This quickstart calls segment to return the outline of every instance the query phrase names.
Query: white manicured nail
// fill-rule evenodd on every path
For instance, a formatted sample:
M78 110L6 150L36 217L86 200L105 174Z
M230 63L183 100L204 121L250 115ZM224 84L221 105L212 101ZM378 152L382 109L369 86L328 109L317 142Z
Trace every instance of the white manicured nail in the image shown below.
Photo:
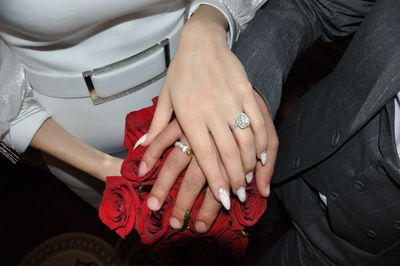
M148 135L147 133L141 137L135 144L133 149L135 149L141 144L146 141Z
M253 178L253 171L246 174L246 179L247 183L251 184L250 183L252 182Z
M220 188L219 191L219 195L222 205L226 208L224 209L229 210L230 208L230 198L229 193L226 189L222 188Z
M237 191L237 195L239 199L241 202L245 202L246 200L246 192L245 187L240 187Z
M267 198L270 194L270 184L268 184L266 190L266 192Z
M260 156L261 158L261 162L264 167L267 161L267 152L265 151L263 152L262 152Z

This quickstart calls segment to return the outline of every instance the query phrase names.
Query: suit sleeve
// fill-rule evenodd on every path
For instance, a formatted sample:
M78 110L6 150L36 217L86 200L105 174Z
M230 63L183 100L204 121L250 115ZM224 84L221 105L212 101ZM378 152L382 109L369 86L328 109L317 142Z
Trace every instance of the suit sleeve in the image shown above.
M354 33L374 4L372 0L270 0L265 6L258 11L255 17L249 24L247 28L241 35L239 40L235 45L233 49L245 68L249 79L253 86L263 97L271 114L274 118L281 100L282 87L293 64L298 56L318 39L326 41L331 41L340 36L344 36Z

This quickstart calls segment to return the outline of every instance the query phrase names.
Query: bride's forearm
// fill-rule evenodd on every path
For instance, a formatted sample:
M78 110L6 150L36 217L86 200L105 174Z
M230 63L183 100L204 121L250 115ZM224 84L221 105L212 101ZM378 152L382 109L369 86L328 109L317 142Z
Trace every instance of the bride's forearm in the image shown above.
M52 119L47 119L37 132L31 142L30 146L47 153L69 164L74 167L91 175L103 181L105 181L106 176L116 175L120 175L120 167L122 163L121 159L113 157L96 149L74 137L70 134Z

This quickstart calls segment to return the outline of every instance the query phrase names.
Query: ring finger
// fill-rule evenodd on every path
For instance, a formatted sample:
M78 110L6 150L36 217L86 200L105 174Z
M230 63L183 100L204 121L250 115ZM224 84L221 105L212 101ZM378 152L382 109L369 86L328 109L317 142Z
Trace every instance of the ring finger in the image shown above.
M246 121L241 121L244 123L241 124L243 128L237 126L234 128L231 127L234 136L239 148L242 161L243 165L243 169L246 176L246 180L250 181L249 180L255 168L257 160L256 148L254 136L250 126L251 122L250 118L244 113L238 114L238 118L244 118L241 120L248 120Z
M161 169L158 177L156 181L153 186L147 201L148 208L154 211L158 211L161 207L177 178L180 174L187 166L191 162L191 157L179 147L175 147L175 149L170 153ZM182 136L181 143L188 148L187 139Z

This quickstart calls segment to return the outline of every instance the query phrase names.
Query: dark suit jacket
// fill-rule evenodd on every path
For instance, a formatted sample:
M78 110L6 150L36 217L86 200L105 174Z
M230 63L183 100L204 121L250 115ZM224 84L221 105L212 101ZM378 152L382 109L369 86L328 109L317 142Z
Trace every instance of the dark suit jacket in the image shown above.
M306 171L321 163L334 154L353 137L400 91L400 0L380 0L376 1L354 0L271 0L257 15L242 35L240 40L234 51L242 62L254 87L262 94L272 114L275 115L280 102L281 88L296 58L318 38L329 40L356 32L352 41L333 73L310 90L303 98L301 102L278 129L280 144L277 162L272 183L277 184L297 178ZM400 187L400 175L393 174L394 181ZM394 246L382 252L391 252L397 248ZM377 256L383 260L386 256ZM377 198L383 196L376 194Z

